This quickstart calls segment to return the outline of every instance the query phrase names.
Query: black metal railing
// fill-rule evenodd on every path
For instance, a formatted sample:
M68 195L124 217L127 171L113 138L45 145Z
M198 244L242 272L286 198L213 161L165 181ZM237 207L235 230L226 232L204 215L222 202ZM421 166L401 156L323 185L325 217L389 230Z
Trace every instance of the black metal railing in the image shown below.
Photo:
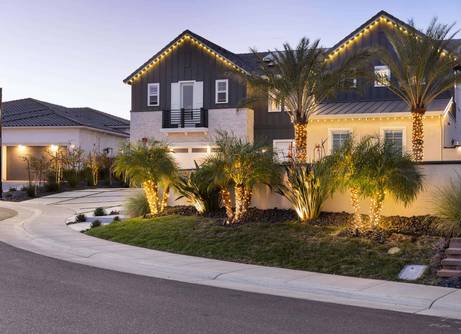
M197 109L186 109L183 108L175 110L162 110L162 128L208 128L208 110L203 108Z

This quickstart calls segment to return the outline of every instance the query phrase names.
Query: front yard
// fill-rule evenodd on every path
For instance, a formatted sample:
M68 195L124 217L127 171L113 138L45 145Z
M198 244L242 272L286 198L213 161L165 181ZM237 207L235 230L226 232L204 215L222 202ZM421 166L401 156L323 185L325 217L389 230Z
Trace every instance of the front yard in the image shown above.
M391 280L398 280L398 274L405 264L431 264L442 243L442 238L435 236L413 235L398 233L391 233L385 237L374 236L358 237L343 236L348 219L347 214L324 214L313 223L301 224L292 219L282 222L274 222L263 220L230 226L223 226L220 219L203 217L192 215L179 215L171 214L161 217L147 219L137 218L92 229L86 233L92 236L136 246L196 256L239 262L342 275ZM436 284L435 268L430 268L418 283ZM392 255L387 252L394 247L400 248L400 252Z

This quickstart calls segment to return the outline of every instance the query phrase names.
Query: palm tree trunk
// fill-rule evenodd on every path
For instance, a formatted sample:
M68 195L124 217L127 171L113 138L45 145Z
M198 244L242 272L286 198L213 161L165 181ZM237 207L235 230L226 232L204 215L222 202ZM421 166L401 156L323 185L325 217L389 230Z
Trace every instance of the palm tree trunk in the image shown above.
M295 154L296 160L300 163L307 163L307 123L295 123L294 125L295 139L295 150L296 148Z
M350 190L351 202L353 209L353 225L354 229L359 230L362 228L362 220L360 210L359 194L359 190L355 187L351 187Z
M221 189L220 192L221 198L226 211L227 221L232 223L234 214L233 212L231 198L230 192L226 189Z
M424 141L424 134L423 127L424 129L423 118L426 110L423 108L416 109L412 109L411 116L412 114L412 147L413 159L416 161L423 161Z
M242 217L245 212L244 204L245 200L245 189L244 185L235 185L235 214L233 219L233 223L237 223L241 221Z
M372 197L371 202L370 223L372 229L376 229L380 225L381 215L383 207L383 202L385 197L384 190L380 190Z
M162 199L159 212L162 213L167 206L168 204L168 200L170 191L170 187L168 186L166 186L164 190L162 195Z
M250 188L246 187L244 191L243 202L241 215L241 219L244 219L246 215L251 204L252 196L252 191Z
M150 213L154 215L155 215L159 213L158 202L158 185L153 181L149 180L142 183L142 187L146 195L147 200L149 205Z

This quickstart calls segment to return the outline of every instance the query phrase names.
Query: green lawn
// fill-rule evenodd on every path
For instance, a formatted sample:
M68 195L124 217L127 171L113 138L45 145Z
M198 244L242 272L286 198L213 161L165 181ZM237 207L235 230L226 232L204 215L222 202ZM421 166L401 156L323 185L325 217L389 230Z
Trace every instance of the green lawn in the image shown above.
M204 257L240 262L336 274L393 280L397 280L397 275L404 265L413 263L429 264L435 252L434 246L440 239L436 237L423 237L413 238L401 235L395 235L383 243L364 238L339 237L337 234L341 226L301 224L293 222L275 223L251 223L235 226L223 226L210 219L193 216L182 216L172 215L153 219L133 219L91 229L89 235L114 241L148 248ZM394 246L400 247L403 251L397 255L388 255L387 251ZM431 284L434 280L433 274L427 274L421 282Z

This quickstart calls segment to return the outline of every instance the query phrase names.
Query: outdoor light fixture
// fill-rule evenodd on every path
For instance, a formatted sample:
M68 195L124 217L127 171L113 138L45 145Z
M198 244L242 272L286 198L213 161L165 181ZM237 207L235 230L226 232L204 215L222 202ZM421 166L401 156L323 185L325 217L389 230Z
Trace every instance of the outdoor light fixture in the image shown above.
M17 146L17 147L20 152L24 152L26 150L26 146L21 144Z
M52 153L56 153L58 151L59 147L58 145L53 144L51 145L50 146L50 150Z

